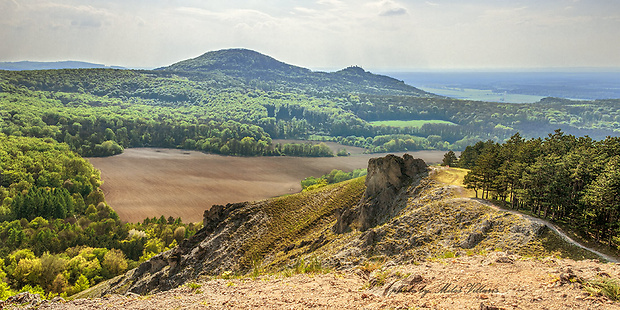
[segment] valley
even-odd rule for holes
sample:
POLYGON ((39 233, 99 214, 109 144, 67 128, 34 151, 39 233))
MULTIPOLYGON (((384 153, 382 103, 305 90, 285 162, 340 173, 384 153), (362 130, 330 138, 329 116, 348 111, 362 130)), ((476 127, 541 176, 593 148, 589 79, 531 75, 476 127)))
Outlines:
MULTIPOLYGON (((583 101, 546 97, 534 103, 485 102, 455 99, 429 93, 397 79, 351 66, 335 72, 319 72, 288 64, 251 50, 232 49, 215 51, 154 70, 74 69, 0 72, 0 278, 0 301, 16 295, 9 303, 25 304, 22 299, 40 295, 45 299, 95 297, 110 294, 151 294, 185 287, 210 278, 225 279, 335 270, 337 275, 358 277, 368 301, 398 287, 409 287, 422 278, 401 277, 413 265, 461 261, 485 272, 492 269, 480 262, 513 263, 530 258, 563 257, 581 260, 596 256, 561 240, 544 222, 488 207, 489 201, 570 225, 588 241, 612 248, 618 244, 617 201, 610 199, 618 190, 620 98, 583 101), (443 163, 459 169, 442 169, 428 179, 427 164, 443 163), (494 252, 506 253, 494 261, 494 252), (358 170, 368 167, 368 176, 358 170)), ((577 294, 587 285, 600 285, 588 293, 602 303, 619 298, 600 290, 619 288, 617 268, 611 268, 601 280, 588 275, 571 278, 569 291, 549 293, 550 299, 577 294)), ((524 293, 513 285, 504 289, 520 292, 512 303, 522 307, 542 297, 538 291, 524 293)), ((599 305, 591 302, 576 302, 578 307, 599 305)), ((507 277, 500 272, 488 282, 507 277)), ((544 289, 548 281, 531 284, 544 289)), ((567 273, 557 268, 560 279, 567 273)), ((293 304, 291 298, 277 302, 293 304)), ((505 304, 492 295, 487 298, 505 304)))
MULTIPOLYGON (((99 158, 88 158, 94 167, 101 171, 103 182, 102 188, 105 194, 106 200, 117 213, 122 221, 131 222, 141 222, 145 217, 164 216, 181 217, 184 222, 202 221, 203 212, 214 204, 259 200, 301 191, 300 181, 309 176, 318 177, 328 173, 333 169, 348 171, 366 167, 370 158, 382 156, 382 154, 360 154, 358 149, 346 147, 357 153, 351 156, 318 158, 278 156, 244 157, 224 156, 184 150, 153 148, 127 148, 124 153, 116 156, 99 158)), ((418 151, 409 153, 430 163, 439 163, 443 157, 444 151, 418 151)))

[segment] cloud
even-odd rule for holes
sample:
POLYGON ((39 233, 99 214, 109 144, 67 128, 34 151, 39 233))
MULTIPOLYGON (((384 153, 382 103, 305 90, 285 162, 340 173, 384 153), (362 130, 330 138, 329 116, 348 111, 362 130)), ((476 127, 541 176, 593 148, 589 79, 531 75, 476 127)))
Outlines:
POLYGON ((322 5, 326 5, 337 6, 339 7, 344 5, 345 4, 341 1, 337 0, 319 0, 315 3, 322 5))
POLYGON ((216 49, 235 47, 251 48, 290 63, 309 67, 338 68, 355 63, 367 68, 386 67, 411 68, 427 65, 431 67, 520 66, 544 64, 555 65, 565 63, 587 66, 607 63, 619 67, 617 31, 620 27, 620 2, 616 0, 585 1, 569 0, 546 1, 526 0, 511 2, 492 0, 452 1, 442 0, 364 0, 232 1, 220 2, 193 0, 178 1, 164 0, 138 1, 116 0, 97 1, 67 0, 0 0, 0 42, 0 60, 48 60, 83 59, 101 63, 146 67, 160 66, 216 49))
POLYGON ((393 8, 385 10, 379 13, 380 16, 392 16, 405 15, 407 14, 407 10, 406 9, 401 7, 402 8, 393 8))
POLYGON ((13 8, 13 12, 9 12, 20 22, 14 24, 15 26, 26 27, 41 26, 55 28, 98 28, 107 23, 114 17, 114 14, 108 10, 85 5, 74 5, 57 3, 35 2, 30 3, 26 2, 13 8))
POLYGON ((408 14, 408 10, 403 6, 394 1, 390 0, 383 0, 378 2, 369 3, 368 6, 379 12, 378 15, 381 16, 397 16, 404 15, 408 14))
POLYGON ((317 15, 321 14, 321 12, 317 10, 304 7, 297 7, 293 9, 295 10, 293 11, 298 12, 305 15, 317 15))

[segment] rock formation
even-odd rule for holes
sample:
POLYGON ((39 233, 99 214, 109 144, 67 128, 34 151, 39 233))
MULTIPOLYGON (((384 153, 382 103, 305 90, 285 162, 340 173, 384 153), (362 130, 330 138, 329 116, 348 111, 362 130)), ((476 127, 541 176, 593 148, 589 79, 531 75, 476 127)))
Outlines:
POLYGON ((260 269, 275 271, 291 267, 301 259, 320 259, 321 263, 335 269, 353 268, 377 257, 395 264, 424 261, 429 258, 491 250, 499 248, 517 253, 531 245, 543 231, 544 225, 532 222, 520 216, 495 210, 473 199, 455 197, 454 187, 441 185, 427 178, 427 166, 422 160, 406 155, 402 157, 389 155, 369 160, 367 179, 356 179, 320 188, 314 191, 260 201, 229 204, 225 206, 215 205, 204 213, 204 228, 172 250, 157 255, 124 275, 108 281, 87 291, 83 296, 102 296, 106 294, 131 292, 141 294, 167 290, 204 276, 215 276, 230 272, 244 274, 259 264, 260 269))
POLYGON ((384 157, 370 159, 368 166, 368 174, 365 182, 366 188, 363 198, 358 207, 352 209, 340 210, 337 216, 338 220, 333 230, 337 233, 344 233, 350 228, 357 228, 362 231, 368 230, 370 228, 395 215, 398 211, 404 207, 404 202, 396 199, 399 195, 400 191, 412 185, 415 181, 419 181, 422 177, 427 175, 427 164, 421 159, 416 159, 408 154, 404 154, 403 158, 390 154, 384 157))

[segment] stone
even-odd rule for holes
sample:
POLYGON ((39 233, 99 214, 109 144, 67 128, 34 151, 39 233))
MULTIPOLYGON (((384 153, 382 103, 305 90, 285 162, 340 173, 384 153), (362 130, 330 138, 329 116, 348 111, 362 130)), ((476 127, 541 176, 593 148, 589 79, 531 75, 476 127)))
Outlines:
POLYGON ((417 159, 406 153, 401 157, 390 154, 384 157, 370 158, 368 165, 368 174, 365 181, 366 189, 362 200, 358 206, 352 210, 348 209, 337 212, 337 221, 333 228, 333 231, 340 234, 348 231, 353 227, 357 228, 362 231, 365 231, 376 226, 386 219, 396 214, 403 206, 395 199, 401 190, 405 189, 415 181, 427 174, 427 164, 421 159, 417 159))

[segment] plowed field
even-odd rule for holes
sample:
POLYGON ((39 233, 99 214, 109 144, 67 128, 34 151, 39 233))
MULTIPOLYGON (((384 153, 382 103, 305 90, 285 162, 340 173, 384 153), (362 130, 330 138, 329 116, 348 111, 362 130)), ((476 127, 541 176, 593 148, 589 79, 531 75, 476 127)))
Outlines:
MULTIPOLYGON (((103 158, 89 158, 90 162, 101 171, 104 183, 102 187, 105 193, 107 202, 114 208, 122 220, 128 222, 142 221, 145 217, 162 216, 181 217, 184 222, 193 222, 202 221, 203 212, 214 204, 258 200, 301 191, 300 180, 309 176, 320 176, 334 169, 349 171, 359 168, 366 168, 369 158, 382 156, 385 154, 357 154, 347 157, 315 158, 285 157, 237 157, 206 154, 199 152, 174 149, 135 148, 125 150, 124 154, 103 158)), ((445 152, 441 151, 408 152, 430 164, 440 162, 445 152)))

